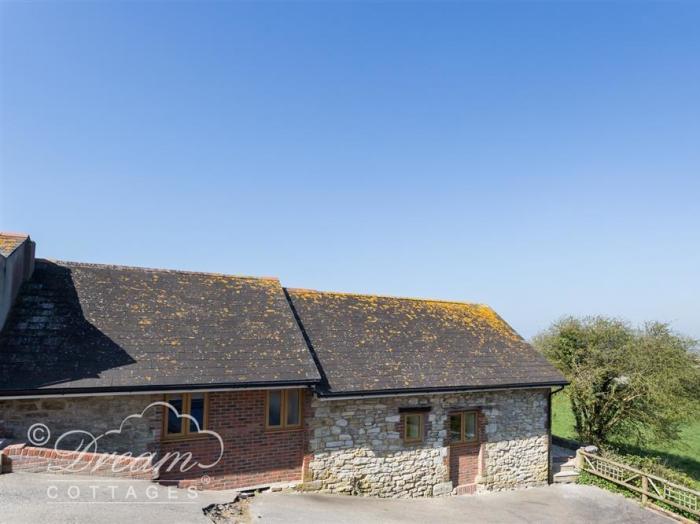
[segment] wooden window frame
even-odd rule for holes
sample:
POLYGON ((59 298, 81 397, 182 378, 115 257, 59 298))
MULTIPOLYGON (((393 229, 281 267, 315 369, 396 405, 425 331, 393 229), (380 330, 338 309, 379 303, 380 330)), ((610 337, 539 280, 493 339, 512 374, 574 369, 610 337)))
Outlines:
POLYGON ((412 444, 420 443, 424 441, 425 427, 425 413, 421 411, 412 411, 403 413, 403 440, 405 443, 412 444), (414 416, 419 417, 419 436, 416 438, 410 438, 407 433, 408 427, 407 419, 414 416))
POLYGON ((472 410, 464 410, 466 411, 453 412, 449 414, 449 417, 460 416, 460 440, 452 440, 451 435, 451 424, 447 427, 450 435, 450 442, 459 443, 475 443, 479 441, 479 415, 478 411, 472 410), (467 439, 466 436, 466 423, 467 415, 474 415, 474 421, 475 433, 473 438, 467 439))
POLYGON ((274 431, 297 430, 303 427, 304 390, 302 389, 290 388, 292 389, 283 389, 267 390, 265 397, 265 406, 264 410, 265 424, 265 429, 269 431, 274 431), (274 392, 281 392, 280 425, 269 425, 269 406, 270 394, 274 392), (298 391, 298 402, 299 422, 296 424, 287 424, 287 399, 289 391, 298 391))
MULTIPOLYGON (((168 420, 171 409, 164 406, 164 411, 162 429, 162 440, 179 440, 186 439, 201 438, 207 436, 197 432, 190 432, 190 427, 191 420, 188 418, 181 418, 181 431, 178 433, 168 433, 168 420)), ((178 393, 176 394, 166 394, 164 397, 164 402, 168 403, 170 398, 182 396, 182 409, 179 415, 190 415, 191 411, 191 393, 178 393)), ((208 428, 209 422, 208 418, 209 408, 209 393, 202 393, 204 397, 203 416, 203 424, 199 427, 200 431, 208 428)))

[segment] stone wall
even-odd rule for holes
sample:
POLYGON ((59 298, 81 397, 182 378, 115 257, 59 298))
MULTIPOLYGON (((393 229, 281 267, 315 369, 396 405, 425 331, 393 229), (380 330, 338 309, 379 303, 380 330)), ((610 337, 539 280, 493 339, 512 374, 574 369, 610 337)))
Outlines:
MULTIPOLYGON (((547 389, 342 400, 320 400, 308 394, 304 410, 305 428, 287 431, 265 429, 265 391, 250 391, 211 393, 209 403, 209 427, 220 434, 224 441, 224 455, 220 463, 208 473, 212 488, 228 488, 305 478, 305 488, 327 492, 390 497, 418 497, 448 494, 460 484, 458 492, 493 491, 546 484, 548 467, 547 389), (479 411, 479 440, 464 462, 469 468, 457 483, 450 471, 449 413, 463 410, 479 411), (425 408, 423 441, 407 444, 402 437, 403 421, 400 408, 425 408)), ((151 402, 162 400, 162 395, 135 395, 0 401, 0 437, 8 437, 37 446, 26 434, 33 424, 44 424, 51 434, 43 447, 53 447, 56 437, 67 431, 82 430, 97 436, 111 429, 118 429, 126 416, 142 412, 151 402)), ((159 408, 150 408, 143 417, 127 423, 121 433, 100 440, 99 452, 130 452, 135 455, 150 451, 192 451, 196 459, 214 453, 204 438, 160 442, 162 416, 159 408)), ((68 441, 63 449, 74 449, 68 441)))
MULTIPOLYGON (((53 447, 57 438, 66 432, 79 430, 89 432, 96 437, 107 431, 119 428, 123 420, 129 415, 140 413, 152 402, 164 399, 161 395, 142 395, 128 396, 69 397, 22 400, 0 400, 0 437, 6 437, 45 447, 53 447), (28 429, 36 424, 42 424, 48 428, 48 434, 43 427, 35 427, 33 436, 29 438, 28 429)), ((120 434, 115 434, 99 439, 97 452, 109 453, 113 452, 122 453, 129 451, 137 455, 153 450, 153 446, 160 438, 162 419, 160 408, 152 407, 140 418, 128 421, 120 434)), ((63 439, 59 447, 63 449, 73 449, 81 435, 77 434, 73 437, 63 439)))
POLYGON ((513 390, 506 392, 490 393, 494 406, 484 411, 487 417, 486 434, 486 443, 484 444, 485 470, 479 486, 479 490, 497 491, 522 487, 528 487, 546 484, 548 480, 549 450, 549 436, 547 427, 548 405, 548 390, 513 390))
POLYGON ((306 474, 306 488, 327 492, 390 497, 420 497, 449 493, 455 487, 450 479, 448 425, 450 412, 475 409, 481 413, 480 473, 475 480, 475 489, 491 491, 546 484, 548 463, 547 390, 512 390, 501 392, 468 393, 343 400, 312 400, 312 416, 308 421, 310 434, 309 449, 311 456, 306 474), (400 432, 402 419, 399 408, 431 407, 425 414, 424 440, 417 444, 404 443, 400 432))

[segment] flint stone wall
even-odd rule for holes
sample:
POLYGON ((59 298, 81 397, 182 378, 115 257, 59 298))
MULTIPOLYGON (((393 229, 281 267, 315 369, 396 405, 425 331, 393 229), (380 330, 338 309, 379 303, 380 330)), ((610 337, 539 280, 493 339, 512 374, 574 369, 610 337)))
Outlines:
POLYGON ((307 489, 330 493, 339 493, 385 497, 423 497, 451 493, 453 486, 449 474, 449 455, 448 422, 450 412, 463 409, 480 409, 485 417, 485 439, 481 447, 483 469, 476 481, 477 491, 494 491, 547 484, 548 467, 547 390, 510 390, 502 392, 469 393, 343 400, 321 400, 314 398, 312 402, 312 417, 306 420, 310 434, 309 449, 311 457, 305 479, 307 489), (431 410, 425 414, 425 431, 423 443, 415 444, 404 443, 400 432, 401 420, 399 408, 430 406, 431 410))

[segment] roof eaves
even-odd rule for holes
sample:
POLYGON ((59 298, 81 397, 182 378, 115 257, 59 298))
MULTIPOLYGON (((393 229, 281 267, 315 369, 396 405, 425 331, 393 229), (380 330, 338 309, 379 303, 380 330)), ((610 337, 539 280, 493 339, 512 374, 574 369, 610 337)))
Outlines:
POLYGON ((37 397, 60 396, 87 396, 101 394, 146 394, 158 392, 199 390, 197 391, 214 391, 248 389, 268 389, 278 387, 313 386, 319 383, 321 379, 305 379, 301 380, 291 380, 236 383, 156 385, 140 386, 113 386, 86 388, 75 387, 71 388, 52 388, 17 390, 8 390, 0 391, 0 398, 13 397, 37 397))
POLYGON ((400 395, 436 394, 454 392, 470 392, 519 389, 548 388, 552 387, 569 385, 570 382, 566 380, 558 380, 554 381, 549 381, 525 383, 504 384, 473 386, 451 386, 427 388, 412 388, 350 391, 330 391, 316 388, 316 393, 321 397, 330 399, 335 398, 360 397, 393 396, 400 395))

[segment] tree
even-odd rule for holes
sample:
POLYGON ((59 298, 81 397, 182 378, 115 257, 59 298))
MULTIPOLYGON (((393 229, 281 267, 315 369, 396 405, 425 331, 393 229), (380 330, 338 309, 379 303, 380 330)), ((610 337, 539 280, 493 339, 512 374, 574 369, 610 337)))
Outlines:
POLYGON ((698 417, 700 411, 700 358, 693 351, 697 344, 694 340, 674 333, 667 324, 656 322, 648 323, 638 330, 623 321, 602 317, 589 317, 581 319, 569 317, 556 322, 546 331, 536 336, 532 343, 572 382, 567 388, 575 421, 575 429, 582 441, 597 444, 605 444, 612 440, 633 439, 639 444, 678 439, 681 424, 698 417))

